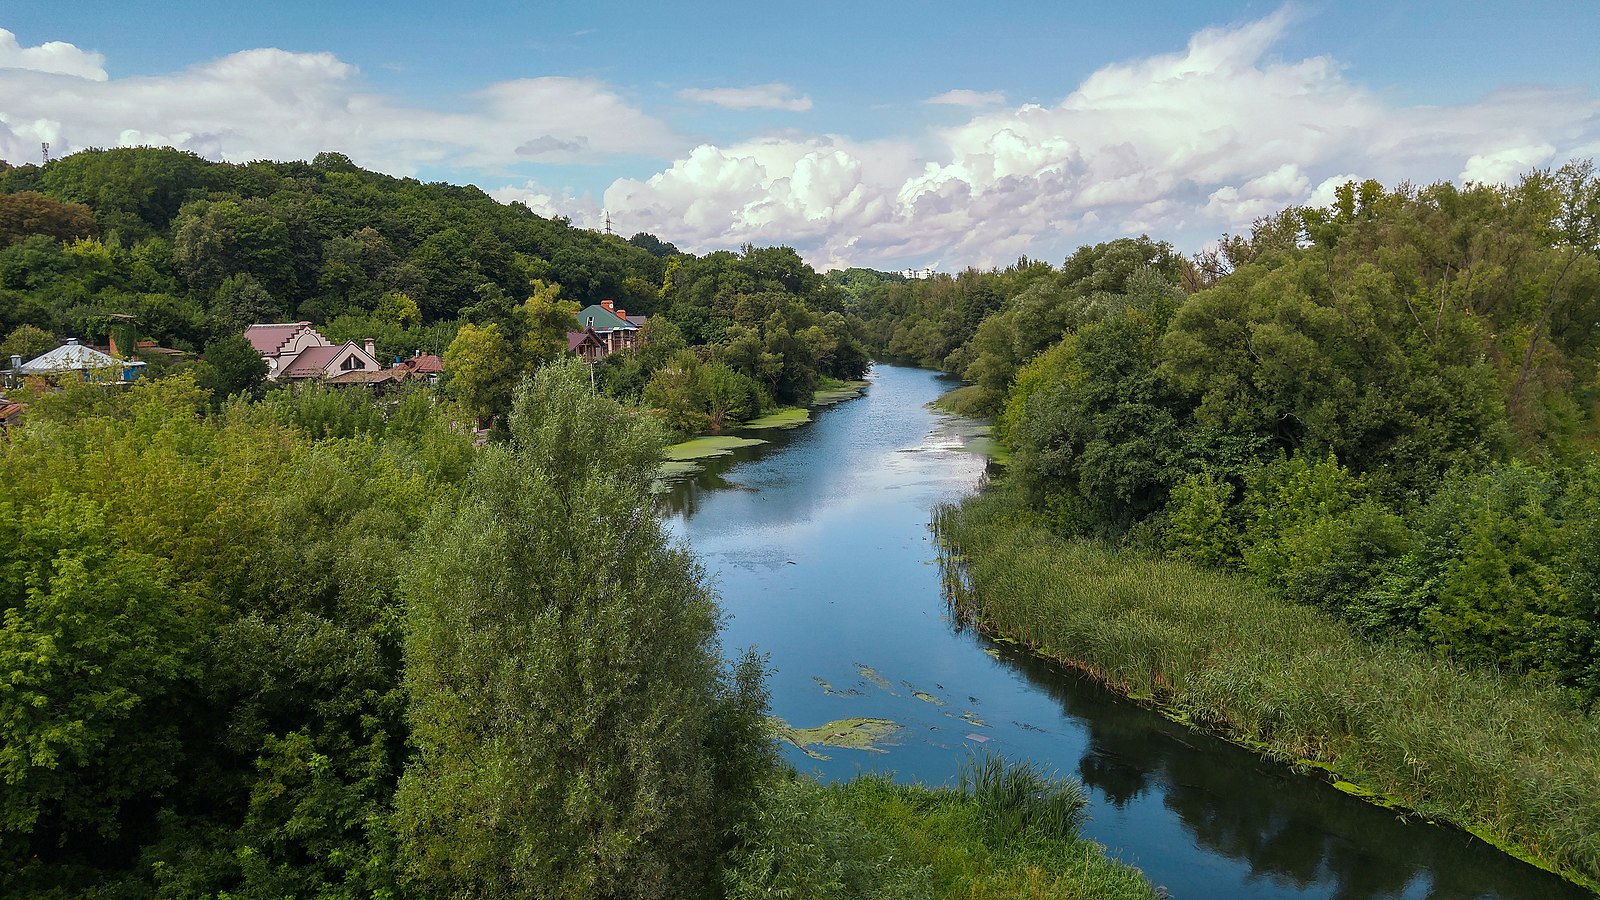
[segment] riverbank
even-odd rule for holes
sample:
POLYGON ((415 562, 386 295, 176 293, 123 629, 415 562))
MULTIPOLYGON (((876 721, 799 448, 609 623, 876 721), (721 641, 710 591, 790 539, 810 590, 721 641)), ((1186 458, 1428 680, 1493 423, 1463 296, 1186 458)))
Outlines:
POLYGON ((801 776, 791 776, 771 785, 742 849, 735 852, 726 880, 729 898, 792 896, 842 898, 948 898, 952 900, 1009 900, 1021 897, 1080 898, 1084 900, 1150 900, 1162 896, 1138 870, 1105 856, 1105 848, 1076 834, 1083 798, 1075 785, 1042 785, 1031 766, 990 767, 989 790, 898 785, 886 778, 867 775, 829 786, 801 776), (1057 826, 1027 820, 1019 806, 1047 806, 1062 798, 1071 815, 1056 818, 1057 826))
POLYGON ((1028 523, 1028 516, 1002 491, 993 491, 938 513, 937 524, 956 611, 992 634, 1014 640, 1175 717, 1284 761, 1321 770, 1343 789, 1433 819, 1448 821, 1515 855, 1594 890, 1600 882, 1600 721, 1577 712, 1555 695, 1521 681, 1462 670, 1401 647, 1372 645, 1318 611, 1274 598, 1242 578, 1174 561, 1061 538, 1028 523))
POLYGON ((735 449, 767 443, 763 439, 737 436, 733 433, 777 429, 788 430, 810 422, 812 409, 829 406, 860 396, 868 386, 868 381, 843 381, 824 377, 820 381, 808 407, 777 407, 754 419, 724 428, 718 433, 693 435, 664 449, 664 461, 658 472, 658 483, 693 474, 701 469, 705 460, 731 455, 735 449))

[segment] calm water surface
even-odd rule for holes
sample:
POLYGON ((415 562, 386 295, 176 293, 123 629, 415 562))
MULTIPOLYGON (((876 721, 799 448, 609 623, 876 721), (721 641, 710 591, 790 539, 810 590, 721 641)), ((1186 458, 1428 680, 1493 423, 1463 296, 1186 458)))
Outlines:
POLYGON ((1230 745, 1195 734, 1039 660, 1001 648, 951 624, 941 595, 937 556, 928 526, 931 507, 974 491, 986 461, 960 448, 973 423, 933 412, 924 405, 953 384, 928 371, 879 364, 865 396, 826 410, 799 430, 759 432, 771 442, 714 462, 700 477, 676 485, 667 498, 672 531, 688 543, 712 573, 729 617, 722 640, 731 651, 753 645, 770 655, 772 712, 799 728, 857 715, 892 719, 905 727, 883 753, 819 747, 830 759, 817 761, 789 748, 790 763, 833 780, 866 771, 892 772, 898 780, 949 784, 968 753, 981 746, 1080 778, 1089 788, 1092 818, 1085 832, 1179 898, 1556 898, 1593 896, 1456 832, 1401 821, 1392 813, 1361 803, 1312 778, 1298 777, 1230 745))

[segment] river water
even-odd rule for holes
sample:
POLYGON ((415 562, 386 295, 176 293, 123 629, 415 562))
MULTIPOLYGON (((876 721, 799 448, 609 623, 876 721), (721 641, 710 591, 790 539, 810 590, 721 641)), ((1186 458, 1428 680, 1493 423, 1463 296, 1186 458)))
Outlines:
POLYGON ((891 719, 904 727, 880 752, 822 747, 823 761, 786 747, 791 764, 826 779, 845 779, 862 772, 892 772, 898 780, 952 785, 961 763, 979 747, 1026 759, 1085 782, 1091 802, 1085 833, 1178 898, 1556 898, 1593 896, 1458 832, 1406 821, 1237 748, 1192 732, 1056 667, 954 626, 947 615, 929 522, 932 507, 976 490, 987 461, 960 448, 974 423, 932 411, 924 405, 954 384, 929 371, 878 364, 865 396, 819 412, 812 423, 793 430, 757 432, 770 442, 719 460, 666 494, 670 529, 690 546, 712 574, 728 617, 722 640, 731 652, 753 645, 769 656, 772 713, 801 728, 855 716, 891 719))

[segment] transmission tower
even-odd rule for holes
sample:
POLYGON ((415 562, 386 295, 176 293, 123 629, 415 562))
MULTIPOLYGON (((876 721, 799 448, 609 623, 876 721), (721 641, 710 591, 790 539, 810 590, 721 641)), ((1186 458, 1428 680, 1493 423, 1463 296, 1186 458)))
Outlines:
POLYGON ((47 166, 50 161, 50 144, 47 142, 41 142, 43 164, 47 166))

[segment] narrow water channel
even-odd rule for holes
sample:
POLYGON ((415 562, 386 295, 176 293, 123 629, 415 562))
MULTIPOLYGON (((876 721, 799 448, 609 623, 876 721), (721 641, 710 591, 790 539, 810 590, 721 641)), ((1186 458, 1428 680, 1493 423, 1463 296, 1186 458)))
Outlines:
POLYGON ((976 490, 987 463, 960 448, 971 423, 936 413, 925 405, 952 385, 932 372, 879 364, 865 396, 820 412, 813 423, 790 431, 760 431, 768 443, 713 462, 701 475, 675 485, 666 498, 672 531, 689 545, 712 574, 729 617, 722 639, 731 652, 753 645, 770 656, 772 712, 799 728, 855 716, 890 718, 904 727, 881 752, 823 747, 823 761, 787 749, 791 764, 827 779, 844 779, 864 771, 892 772, 898 780, 951 784, 962 761, 978 747, 1037 762, 1087 784, 1092 802, 1086 833, 1178 898, 1573 898, 1593 896, 1457 832, 1403 821, 1310 778, 1299 777, 1230 745, 1200 736, 1037 659, 996 646, 950 622, 941 593, 937 557, 928 524, 932 506, 976 490))

